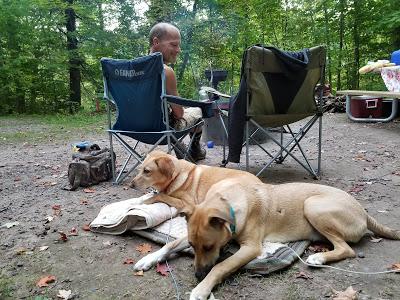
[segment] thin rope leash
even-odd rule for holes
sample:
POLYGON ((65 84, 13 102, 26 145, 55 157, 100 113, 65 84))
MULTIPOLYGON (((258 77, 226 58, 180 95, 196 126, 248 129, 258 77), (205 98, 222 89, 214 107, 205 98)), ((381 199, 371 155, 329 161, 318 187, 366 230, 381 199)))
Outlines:
MULTIPOLYGON (((176 296, 178 300, 180 300, 180 296, 179 287, 177 283, 174 275, 173 274, 172 270, 169 265, 168 262, 167 258, 166 257, 165 261, 167 268, 167 269, 170 274, 173 281, 174 286, 176 291, 176 296)), ((172 221, 173 217, 171 207, 169 207, 170 215, 170 219, 169 230, 168 234, 166 238, 166 245, 169 241, 170 233, 171 233, 172 229, 172 221)))
POLYGON ((285 245, 284 247, 285 247, 292 251, 298 258, 302 263, 310 267, 323 268, 329 268, 345 272, 357 274, 372 275, 384 274, 391 273, 400 273, 400 270, 391 270, 375 272, 369 272, 353 271, 341 268, 335 267, 328 265, 318 265, 310 264, 304 261, 297 253, 297 252, 290 247, 285 245))

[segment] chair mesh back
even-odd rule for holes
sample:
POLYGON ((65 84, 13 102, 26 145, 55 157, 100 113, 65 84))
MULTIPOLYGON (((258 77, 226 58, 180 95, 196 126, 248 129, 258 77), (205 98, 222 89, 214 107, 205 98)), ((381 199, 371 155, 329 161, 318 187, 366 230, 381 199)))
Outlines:
POLYGON ((165 130, 166 126, 163 122, 163 114, 161 97, 162 91, 162 78, 163 68, 162 55, 159 53, 155 53, 148 56, 142 57, 132 60, 126 60, 103 58, 101 61, 102 68, 108 91, 116 105, 118 113, 116 122, 111 129, 118 130, 150 132, 165 130))
POLYGON ((314 96, 315 86, 321 78, 325 61, 325 49, 320 46, 298 52, 290 52, 300 57, 300 59, 293 59, 293 56, 285 55, 270 48, 266 48, 261 46, 252 46, 247 50, 244 67, 247 73, 247 78, 248 90, 250 94, 248 115, 253 117, 260 125, 267 127, 274 127, 292 123, 319 112, 314 96))

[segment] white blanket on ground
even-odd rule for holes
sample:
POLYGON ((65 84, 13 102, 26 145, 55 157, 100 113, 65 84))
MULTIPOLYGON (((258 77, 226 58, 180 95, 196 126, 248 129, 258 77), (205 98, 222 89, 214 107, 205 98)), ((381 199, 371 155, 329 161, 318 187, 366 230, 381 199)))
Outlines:
POLYGON ((118 202, 112 203, 103 207, 100 211, 97 217, 93 220, 89 226, 92 232, 97 232, 117 235, 129 230, 141 230, 155 227, 163 222, 176 216, 177 212, 176 208, 167 205, 163 203, 143 204, 145 200, 151 197, 154 193, 149 193, 138 198, 134 198, 118 202))

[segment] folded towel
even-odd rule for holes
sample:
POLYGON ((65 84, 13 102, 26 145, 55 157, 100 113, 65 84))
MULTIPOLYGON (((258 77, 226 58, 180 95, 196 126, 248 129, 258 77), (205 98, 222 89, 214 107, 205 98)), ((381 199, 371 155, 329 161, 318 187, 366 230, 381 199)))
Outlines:
POLYGON ((175 217, 177 213, 176 208, 171 207, 163 203, 143 204, 143 202, 153 196, 153 193, 149 193, 138 198, 134 198, 123 201, 112 203, 103 207, 100 211, 97 217, 93 220, 89 226, 90 230, 94 232, 104 233, 117 235, 129 230, 141 230, 154 227, 171 218, 175 217))

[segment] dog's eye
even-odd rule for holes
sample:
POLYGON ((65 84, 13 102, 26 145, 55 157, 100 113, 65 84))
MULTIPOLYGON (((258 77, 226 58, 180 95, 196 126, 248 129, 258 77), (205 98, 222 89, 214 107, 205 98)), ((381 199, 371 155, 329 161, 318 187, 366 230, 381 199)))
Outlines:
POLYGON ((150 170, 145 168, 143 171, 144 174, 149 174, 151 171, 150 170))
POLYGON ((204 245, 203 248, 204 251, 207 252, 212 250, 213 248, 213 246, 211 245, 204 245))

